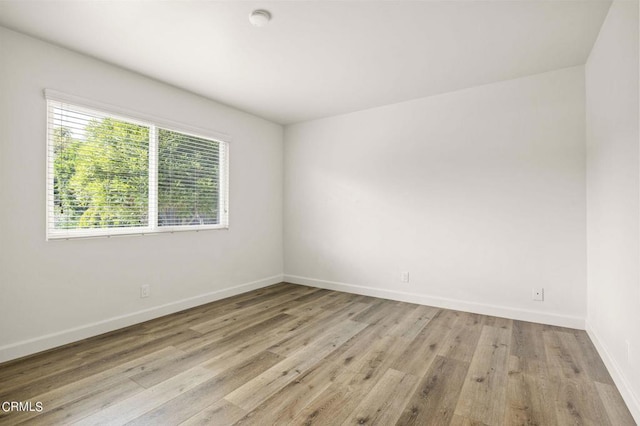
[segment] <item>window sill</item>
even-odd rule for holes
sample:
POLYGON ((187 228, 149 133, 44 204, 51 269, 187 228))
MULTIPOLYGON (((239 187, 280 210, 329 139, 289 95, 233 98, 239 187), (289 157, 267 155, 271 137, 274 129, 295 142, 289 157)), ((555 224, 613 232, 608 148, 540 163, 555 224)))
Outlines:
POLYGON ((70 240, 82 239, 105 238, 129 236, 145 236, 167 234, 171 234, 181 232, 196 232, 218 230, 229 230, 229 225, 204 225, 202 226, 181 226, 165 227, 153 229, 147 228, 131 228, 100 230, 93 230, 90 232, 83 230, 55 231, 48 234, 47 241, 70 240))

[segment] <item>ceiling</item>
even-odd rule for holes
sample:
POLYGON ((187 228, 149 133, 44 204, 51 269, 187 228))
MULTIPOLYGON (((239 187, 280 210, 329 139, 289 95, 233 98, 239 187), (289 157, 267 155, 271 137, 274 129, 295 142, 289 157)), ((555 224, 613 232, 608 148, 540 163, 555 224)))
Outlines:
POLYGON ((140 73, 279 123, 286 124, 360 110, 585 63, 610 5, 610 0, 546 0, 344 1, 38 1, 0 0, 0 25, 31 35, 140 73), (257 8, 269 10, 274 18, 265 28, 254 28, 248 21, 249 12, 257 8))

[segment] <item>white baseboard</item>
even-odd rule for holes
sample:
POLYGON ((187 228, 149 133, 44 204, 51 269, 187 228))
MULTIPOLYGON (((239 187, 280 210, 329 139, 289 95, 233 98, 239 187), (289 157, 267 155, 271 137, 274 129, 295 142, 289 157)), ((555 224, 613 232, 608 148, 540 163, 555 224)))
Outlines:
POLYGON ((437 307, 519 320, 584 330, 586 321, 581 317, 557 314, 492 305, 414 293, 383 289, 311 278, 284 274, 284 281, 292 283, 357 294, 437 307))
POLYGON ((34 338, 6 345, 0 347, 0 362, 4 362, 91 337, 173 313, 260 288, 270 285, 279 283, 283 281, 283 275, 279 274, 259 280, 204 294, 184 299, 158 306, 92 323, 34 338))
POLYGON ((640 397, 635 394, 630 384, 617 363, 607 350, 599 336, 587 321, 586 324, 586 331, 592 341, 609 372, 614 382, 631 413, 636 423, 640 425, 640 397))

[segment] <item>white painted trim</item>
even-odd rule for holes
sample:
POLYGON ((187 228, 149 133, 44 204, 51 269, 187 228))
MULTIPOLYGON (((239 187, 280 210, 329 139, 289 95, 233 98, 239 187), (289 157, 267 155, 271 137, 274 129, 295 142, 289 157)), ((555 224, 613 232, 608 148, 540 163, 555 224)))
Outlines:
POLYGON ((376 297, 443 308, 526 321, 545 324, 579 329, 583 330, 585 326, 585 321, 583 317, 565 315, 507 307, 439 297, 422 294, 383 289, 298 276, 284 274, 284 281, 297 284, 376 297))
POLYGON ((120 116, 128 121, 139 120, 144 125, 154 124, 160 127, 166 127, 170 130, 183 132, 192 136, 205 138, 228 143, 232 142, 232 138, 229 134, 212 129, 204 128, 178 122, 155 115, 133 110, 112 104, 96 100, 88 99, 83 97, 61 92, 51 89, 43 89, 44 99, 71 104, 78 107, 91 109, 101 113, 112 115, 120 116))
POLYGON ((283 281, 283 275, 280 274, 258 280, 184 299, 158 306, 92 323, 34 338, 6 345, 0 347, 0 362, 4 362, 46 350, 122 328, 218 300, 279 283, 283 281))
POLYGON ((618 364, 608 351, 596 332, 587 320, 586 325, 586 331, 592 341, 604 363, 613 380, 628 408, 637 423, 640 424, 640 397, 635 394, 631 385, 621 370, 618 364))

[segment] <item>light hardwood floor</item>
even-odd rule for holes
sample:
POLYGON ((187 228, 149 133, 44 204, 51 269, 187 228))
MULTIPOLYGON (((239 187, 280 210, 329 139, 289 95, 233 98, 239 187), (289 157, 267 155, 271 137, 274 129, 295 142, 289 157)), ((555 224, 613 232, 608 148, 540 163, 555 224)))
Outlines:
POLYGON ((397 424, 432 425, 631 425, 635 424, 588 336, 581 331, 435 308, 283 283, 188 310, 13 362, 0 364, 0 401, 41 401, 43 412, 0 413, 0 424, 36 424, 227 425, 284 425, 397 424))

